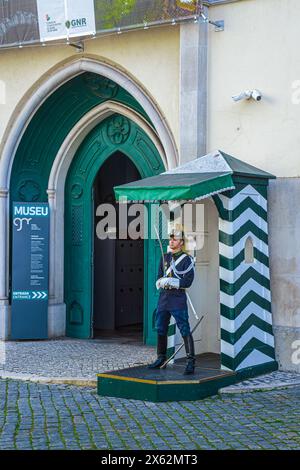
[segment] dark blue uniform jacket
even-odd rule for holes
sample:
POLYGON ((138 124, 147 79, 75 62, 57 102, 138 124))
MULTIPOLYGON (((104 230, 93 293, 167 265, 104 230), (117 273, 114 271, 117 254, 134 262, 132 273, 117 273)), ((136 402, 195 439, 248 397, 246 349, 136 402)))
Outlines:
MULTIPOLYGON (((180 279, 180 289, 160 289, 160 294, 157 309, 157 311, 168 310, 170 311, 175 310, 182 310, 187 309, 187 299, 186 294, 184 289, 190 287, 194 279, 194 269, 192 269, 184 275, 179 275, 180 279)), ((164 254, 165 270, 167 270, 170 265, 173 256, 174 262, 183 254, 182 250, 181 252, 174 254, 170 253, 164 254)), ((187 269, 193 261, 191 257, 188 254, 184 259, 177 264, 176 269, 179 271, 183 271, 187 269)), ((161 258, 158 274, 158 279, 164 276, 164 271, 162 262, 161 258)), ((169 276, 176 278, 172 270, 169 276)))

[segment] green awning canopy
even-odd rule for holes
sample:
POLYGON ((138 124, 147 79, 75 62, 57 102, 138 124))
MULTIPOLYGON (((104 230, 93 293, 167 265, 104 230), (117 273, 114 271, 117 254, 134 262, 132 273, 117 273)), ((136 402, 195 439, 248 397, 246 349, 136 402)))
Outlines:
POLYGON ((233 180, 234 175, 268 179, 274 176, 219 151, 215 152, 198 158, 176 168, 155 176, 143 179, 119 186, 114 187, 117 202, 124 198, 129 202, 138 201, 143 202, 166 201, 183 200, 187 201, 201 199, 235 188, 233 180))
POLYGON ((151 201, 188 200, 193 200, 197 198, 207 197, 208 194, 217 193, 226 189, 235 188, 230 173, 187 173, 183 174, 163 174, 136 181, 131 183, 119 186, 114 188, 117 201, 122 197, 126 197, 128 201, 142 201, 146 202, 151 201))

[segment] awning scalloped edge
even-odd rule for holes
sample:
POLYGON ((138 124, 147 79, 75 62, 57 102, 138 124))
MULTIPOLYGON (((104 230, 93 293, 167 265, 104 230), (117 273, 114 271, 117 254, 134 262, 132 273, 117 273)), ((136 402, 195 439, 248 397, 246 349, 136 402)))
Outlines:
MULTIPOLYGON (((206 194, 202 196, 200 196, 194 199, 184 200, 172 200, 172 204, 173 203, 191 203, 206 199, 216 194, 222 193, 231 190, 235 189, 235 186, 228 186, 230 187, 223 188, 206 194)), ((129 204, 135 203, 139 204, 146 203, 160 203, 162 202, 167 203, 171 201, 171 200, 129 200, 129 201, 125 198, 121 198, 115 202, 120 203, 131 203, 129 204)))

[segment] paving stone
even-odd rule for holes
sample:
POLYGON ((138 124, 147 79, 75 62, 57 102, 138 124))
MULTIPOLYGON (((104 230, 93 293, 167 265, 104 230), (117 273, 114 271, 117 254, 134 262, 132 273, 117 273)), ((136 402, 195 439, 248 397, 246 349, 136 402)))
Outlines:
MULTIPOLYGON (((96 386, 96 374, 110 370, 116 370, 141 364, 147 364, 155 358, 155 348, 144 345, 126 337, 122 339, 106 339, 84 340, 63 338, 59 339, 42 341, 23 341, 6 342, 0 341, 0 346, 5 352, 5 361, 0 364, 0 377, 31 381, 50 382, 57 383, 59 380, 66 383, 96 386)), ((284 388, 300 384, 300 374, 292 372, 277 371, 258 377, 220 390, 220 394, 237 393, 278 388, 284 388)), ((19 406, 29 406, 27 384, 18 389, 20 394, 19 401, 19 406)), ((16 388, 12 380, 8 392, 9 403, 15 403, 10 407, 13 409, 18 398, 16 394, 16 388)), ((35 401, 41 401, 40 392, 35 389, 34 394, 35 401)), ((33 399, 32 407, 36 406, 33 399)), ((217 397, 213 400, 217 401, 217 397)))
POLYGON ((242 393, 246 392, 262 390, 279 389, 284 389, 288 387, 292 387, 296 385, 300 385, 300 373, 281 371, 274 371, 274 372, 264 375, 248 380, 239 383, 219 390, 219 394, 236 393, 242 393))
POLYGON ((300 386, 256 392, 252 390, 237 394, 224 394, 192 402, 162 403, 154 403, 106 397, 99 397, 93 388, 80 388, 69 385, 42 384, 17 380, 0 380, 0 449, 94 449, 138 449, 142 448, 162 450, 175 449, 187 450, 204 449, 300 449, 300 386))
POLYGON ((23 341, 6 342, 0 341, 0 345, 5 349, 5 362, 0 364, 0 377, 34 381, 56 379, 87 381, 95 381, 97 373, 131 367, 152 362, 156 356, 155 348, 143 345, 126 337, 120 340, 108 339, 82 340, 66 338, 42 341, 23 341))

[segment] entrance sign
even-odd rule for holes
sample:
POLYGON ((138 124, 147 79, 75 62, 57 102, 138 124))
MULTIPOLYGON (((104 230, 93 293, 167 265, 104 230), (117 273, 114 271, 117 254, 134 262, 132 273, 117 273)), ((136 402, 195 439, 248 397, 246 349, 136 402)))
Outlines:
POLYGON ((46 339, 48 336, 48 299, 49 243, 49 207, 47 203, 13 203, 13 217, 12 264, 12 314, 11 335, 12 339, 46 339))

